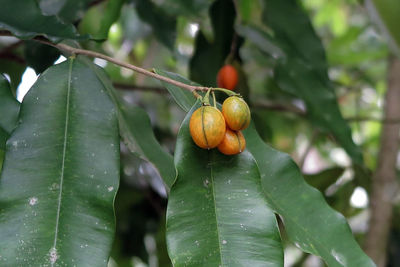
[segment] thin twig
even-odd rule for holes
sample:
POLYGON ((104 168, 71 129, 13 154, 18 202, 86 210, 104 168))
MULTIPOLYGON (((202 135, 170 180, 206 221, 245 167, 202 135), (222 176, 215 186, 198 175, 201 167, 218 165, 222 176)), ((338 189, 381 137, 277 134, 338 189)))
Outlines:
MULTIPOLYGON (((138 73, 149 76, 156 79, 163 81, 189 91, 193 93, 196 98, 202 97, 195 91, 206 91, 210 89, 210 87, 196 86, 189 85, 169 78, 155 73, 155 72, 147 70, 137 66, 130 64, 100 53, 88 50, 77 48, 72 47, 68 45, 60 43, 56 44, 50 41, 43 37, 36 37, 32 40, 34 40, 47 45, 52 46, 60 50, 76 55, 83 55, 91 57, 103 59, 107 61, 128 69, 130 69, 138 73)), ((0 35, 5 36, 13 36, 9 31, 0 30, 0 35)))
POLYGON ((206 87, 189 85, 181 82, 176 81, 167 77, 160 75, 148 70, 139 67, 119 60, 103 54, 96 52, 88 50, 76 48, 70 46, 62 43, 56 44, 42 38, 36 39, 40 42, 54 47, 60 50, 68 52, 72 54, 79 55, 84 55, 97 58, 100 58, 125 68, 130 69, 139 73, 165 82, 187 90, 193 93, 195 97, 199 97, 196 91, 206 91, 210 88, 206 87))
POLYGON ((345 119, 349 122, 354 122, 371 121, 375 121, 381 123, 393 124, 400 123, 400 119, 384 119, 372 117, 366 116, 357 116, 353 117, 348 117, 345 119))

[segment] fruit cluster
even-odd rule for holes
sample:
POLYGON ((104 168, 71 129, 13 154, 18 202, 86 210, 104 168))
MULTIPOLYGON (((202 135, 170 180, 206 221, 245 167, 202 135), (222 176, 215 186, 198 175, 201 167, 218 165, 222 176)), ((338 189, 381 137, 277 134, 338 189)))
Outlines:
POLYGON ((189 125, 190 129, 190 133, 194 142, 200 147, 206 149, 211 149, 217 147, 220 152, 226 155, 232 155, 240 153, 245 149, 246 142, 241 130, 247 128, 250 122, 250 111, 248 105, 241 97, 235 96, 229 96, 224 102, 222 106, 222 113, 217 107, 213 107, 206 103, 192 114, 189 125))

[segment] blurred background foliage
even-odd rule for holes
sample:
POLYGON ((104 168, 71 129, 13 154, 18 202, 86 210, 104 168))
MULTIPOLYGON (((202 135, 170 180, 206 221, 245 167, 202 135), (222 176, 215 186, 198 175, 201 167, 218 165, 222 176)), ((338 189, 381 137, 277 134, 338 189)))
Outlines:
MULTIPOLYGON (((387 60, 389 53, 388 42, 371 20, 363 1, 351 0, 305 0, 296 2, 305 13, 284 5, 285 1, 219 0, 109 0, 61 1, 39 0, 40 8, 44 14, 56 14, 64 20, 75 24, 81 34, 90 34, 98 42, 86 41, 83 48, 101 52, 129 63, 147 68, 155 67, 178 73, 206 86, 215 86, 218 69, 226 62, 234 64, 240 72, 239 92, 250 102, 257 128, 263 139, 277 149, 287 152, 297 161, 309 183, 323 192, 329 204, 346 216, 358 240, 362 242, 367 225, 370 173, 376 168, 381 124, 383 97, 386 90, 387 60), (297 56, 290 53, 297 50, 282 41, 307 27, 294 19, 304 20, 304 15, 309 18, 316 34, 305 30, 304 39, 299 38, 292 44, 307 57, 299 61, 297 56), (308 83, 293 85, 304 89, 301 93, 291 91, 290 77, 279 76, 279 68, 305 76, 308 83), (336 112, 336 98, 340 112, 337 125, 320 123, 321 114, 336 112), (308 66, 308 57, 313 58, 312 72, 303 73, 295 65, 308 66), (320 100, 317 93, 310 94, 309 90, 317 84, 322 86, 320 100), (308 46, 308 38, 321 40, 322 47, 308 46), (268 14, 268 8, 281 4, 281 13, 268 14), (360 150, 346 136, 346 127, 350 127, 353 140, 360 150), (326 101, 325 96, 333 102, 327 108, 319 101, 326 101), (279 31, 284 38, 279 40, 279 31), (358 166, 352 164, 358 161, 358 166)), ((165 225, 166 191, 156 170, 152 165, 129 152, 125 145, 121 143, 121 184, 116 201, 117 233, 109 266, 171 266, 165 246, 165 225)), ((124 101, 141 107, 147 111, 156 136, 167 152, 173 153, 178 129, 185 114, 156 80, 137 74, 96 58, 95 63, 104 67, 124 101)), ((25 86, 21 81, 29 75, 38 75, 60 57, 54 48, 1 36, 0 41, 0 72, 6 74, 20 100, 25 86)), ((324 266, 320 259, 304 254, 289 242, 285 242, 285 266, 324 266)), ((389 250, 389 266, 399 266, 400 228, 399 216, 395 215, 389 250)), ((0 147, 0 159, 4 156, 0 147)), ((394 213, 399 214, 399 206, 394 213)))

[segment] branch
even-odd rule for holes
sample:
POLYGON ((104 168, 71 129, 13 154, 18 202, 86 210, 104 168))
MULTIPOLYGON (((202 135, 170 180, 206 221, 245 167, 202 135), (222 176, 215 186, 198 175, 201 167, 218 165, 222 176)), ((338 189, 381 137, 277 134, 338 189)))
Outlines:
MULTIPOLYGON (((147 70, 137 66, 130 64, 100 53, 88 50, 77 48, 72 47, 68 45, 60 43, 56 44, 50 41, 43 37, 36 37, 32 40, 34 40, 47 45, 52 46, 62 51, 64 51, 74 55, 83 55, 96 58, 100 58, 125 68, 130 69, 136 72, 165 82, 176 86, 189 91, 193 93, 196 98, 198 98, 201 96, 195 91, 206 91, 210 89, 210 87, 196 86, 189 85, 181 82, 176 81, 167 77, 157 74, 152 71, 147 70)), ((1 30, 0 35, 5 36, 13 36, 10 32, 1 30)))
MULTIPOLYGON (((372 185, 371 203, 370 207, 371 211, 371 217, 369 222, 369 226, 364 245, 366 252, 374 260, 378 267, 382 267, 386 266, 387 245, 393 216, 393 200, 398 188, 396 170, 396 163, 398 154, 400 122, 389 124, 384 124, 381 135, 381 142, 379 152, 378 163, 377 168, 373 176, 372 185)), ((394 120, 400 117, 400 105, 397 103, 400 98, 400 76, 397 74, 400 73, 400 60, 394 57, 390 61, 389 75, 388 80, 388 87, 385 98, 385 103, 384 112, 385 120, 394 120)))
POLYGON ((388 119, 390 118, 380 119, 382 118, 377 118, 366 116, 357 116, 355 117, 348 117, 345 119, 349 122, 353 122, 368 121, 375 121, 380 123, 389 124, 395 124, 400 123, 400 119, 396 118, 388 119))

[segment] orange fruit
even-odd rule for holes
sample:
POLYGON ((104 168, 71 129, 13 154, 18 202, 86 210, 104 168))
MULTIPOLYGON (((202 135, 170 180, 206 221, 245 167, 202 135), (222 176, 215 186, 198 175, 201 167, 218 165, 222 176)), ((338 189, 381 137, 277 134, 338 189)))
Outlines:
POLYGON ((194 142, 200 147, 206 149, 217 147, 224 137, 226 129, 226 126, 224 118, 222 114, 218 109, 211 106, 202 106, 195 111, 192 115, 189 123, 190 133, 194 142))
POLYGON ((235 96, 231 96, 226 99, 223 103, 222 108, 222 113, 229 128, 236 131, 244 129, 248 127, 250 123, 251 118, 250 114, 250 110, 246 102, 240 97, 235 96))
POLYGON ((217 147, 220 152, 226 155, 233 155, 241 153, 245 149, 246 143, 245 139, 243 135, 240 131, 233 131, 227 128, 226 131, 224 138, 221 143, 217 147))
POLYGON ((234 90, 237 84, 238 80, 238 74, 235 68, 231 65, 224 65, 219 71, 217 75, 217 84, 219 88, 223 88, 231 90, 234 90))

